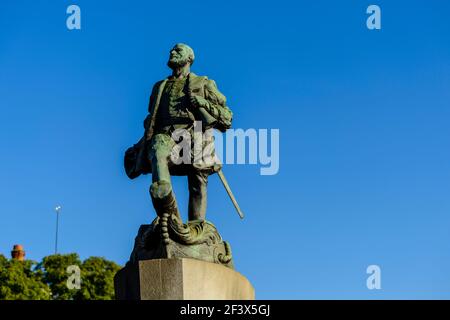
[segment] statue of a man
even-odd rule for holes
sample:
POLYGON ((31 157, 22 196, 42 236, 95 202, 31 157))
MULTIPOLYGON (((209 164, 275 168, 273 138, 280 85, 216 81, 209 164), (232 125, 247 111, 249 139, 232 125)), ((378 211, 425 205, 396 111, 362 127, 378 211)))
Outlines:
MULTIPOLYGON (((207 192, 207 183, 209 175, 221 169, 220 162, 197 162, 193 160, 188 163, 175 164, 172 155, 176 142, 173 135, 174 131, 184 130, 189 133, 193 141, 195 126, 200 123, 203 131, 213 128, 223 132, 231 127, 232 113, 226 104, 226 98, 217 88, 215 82, 204 76, 198 76, 190 71, 195 58, 193 50, 185 44, 180 43, 171 48, 169 60, 167 64, 172 70, 172 75, 165 79, 156 83, 153 87, 148 108, 149 113, 144 122, 145 133, 139 142, 127 150, 125 157, 125 168, 128 176, 133 179, 141 174, 152 173, 152 184, 150 188, 150 193, 156 212, 160 217, 163 213, 176 215, 181 221, 171 183, 171 175, 186 175, 188 179, 189 195, 189 203, 188 214, 189 220, 204 220, 206 214, 207 192)), ((206 135, 206 141, 202 141, 202 148, 213 145, 213 135, 206 135)))

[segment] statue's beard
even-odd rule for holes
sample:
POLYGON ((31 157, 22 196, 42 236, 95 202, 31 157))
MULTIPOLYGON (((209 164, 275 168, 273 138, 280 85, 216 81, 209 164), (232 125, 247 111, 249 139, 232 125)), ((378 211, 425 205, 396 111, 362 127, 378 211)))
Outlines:
POLYGON ((169 67, 170 68, 173 70, 184 67, 185 65, 189 63, 189 58, 180 58, 172 57, 174 58, 170 58, 167 64, 169 67))

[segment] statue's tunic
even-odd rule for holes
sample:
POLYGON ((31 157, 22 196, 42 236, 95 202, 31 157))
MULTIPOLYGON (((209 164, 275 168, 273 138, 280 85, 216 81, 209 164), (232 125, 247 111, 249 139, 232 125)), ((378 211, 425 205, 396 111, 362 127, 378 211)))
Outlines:
POLYGON ((163 90, 158 111, 156 117, 155 132, 167 132, 172 129, 172 125, 176 128, 187 128, 193 124, 193 119, 189 117, 188 111, 189 105, 188 97, 185 92, 186 90, 186 78, 181 79, 168 79, 163 90))

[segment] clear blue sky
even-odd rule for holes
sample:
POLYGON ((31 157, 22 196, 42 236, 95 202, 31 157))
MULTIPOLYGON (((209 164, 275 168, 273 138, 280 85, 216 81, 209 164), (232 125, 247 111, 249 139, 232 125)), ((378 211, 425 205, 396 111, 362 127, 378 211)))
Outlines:
MULTIPOLYGON (((195 72, 214 78, 235 114, 234 128, 280 128, 280 172, 274 176, 260 176, 258 165, 225 166, 226 175, 247 217, 240 222, 216 175, 210 178, 208 218, 219 227, 222 236, 232 244, 236 268, 252 281, 259 299, 358 298, 450 298, 450 19, 450 3, 446 1, 140 1, 75 1, 0 1, 0 253, 8 256, 13 243, 24 244, 29 259, 39 260, 54 251, 55 205, 61 204, 60 252, 78 252, 82 258, 99 255, 123 264, 127 261, 139 225, 153 220, 154 214, 148 194, 150 176, 128 181, 122 167, 123 152, 141 136, 151 85, 169 74, 166 64, 169 48, 177 42, 187 42, 196 50, 195 72), (369 31, 366 27, 366 7, 374 2, 382 8, 382 31, 369 31), (82 30, 66 30, 66 7, 74 2, 82 8, 82 30), (382 269, 382 290, 372 292, 366 288, 366 268, 373 263, 382 269)), ((185 178, 176 178, 175 189, 181 207, 186 210, 187 194, 185 178)))

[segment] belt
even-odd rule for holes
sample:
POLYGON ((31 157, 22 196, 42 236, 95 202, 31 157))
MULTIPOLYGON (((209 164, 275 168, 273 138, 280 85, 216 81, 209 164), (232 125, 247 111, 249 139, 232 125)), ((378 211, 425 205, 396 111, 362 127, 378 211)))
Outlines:
POLYGON ((166 133, 170 135, 176 130, 178 129, 182 129, 189 130, 192 128, 193 124, 194 123, 186 123, 182 124, 180 123, 178 124, 173 124, 165 126, 160 127, 155 131, 158 133, 166 133))

